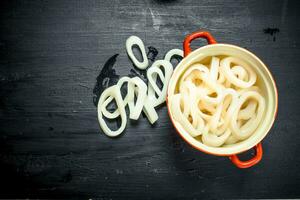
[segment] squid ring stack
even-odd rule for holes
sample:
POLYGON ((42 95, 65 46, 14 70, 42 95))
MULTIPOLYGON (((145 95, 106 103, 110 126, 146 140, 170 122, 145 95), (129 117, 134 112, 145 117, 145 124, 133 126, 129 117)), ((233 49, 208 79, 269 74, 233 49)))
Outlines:
POLYGON ((247 139, 253 134, 262 121, 266 107, 265 100, 257 84, 257 76, 255 72, 247 62, 239 58, 228 56, 212 56, 202 60, 210 60, 210 63, 204 62, 198 62, 191 64, 189 68, 182 74, 177 83, 178 92, 170 97, 170 108, 175 120, 193 137, 200 141, 207 146, 218 147, 225 145, 230 145, 247 139))

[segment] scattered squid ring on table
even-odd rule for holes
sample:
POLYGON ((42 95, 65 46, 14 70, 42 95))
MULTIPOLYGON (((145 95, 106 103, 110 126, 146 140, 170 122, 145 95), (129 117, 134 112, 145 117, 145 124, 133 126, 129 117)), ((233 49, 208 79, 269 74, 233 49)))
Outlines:
POLYGON ((130 58, 136 67, 140 69, 146 69, 148 67, 149 63, 148 59, 147 58, 145 47, 143 42, 139 37, 135 36, 130 36, 126 41, 126 47, 127 53, 130 58), (139 48, 141 52, 143 60, 142 62, 138 61, 139 60, 135 57, 132 49, 134 45, 137 45, 139 48))
POLYGON ((194 63, 183 73, 177 84, 178 92, 169 98, 172 113, 176 121, 191 135, 208 146, 217 147, 224 145, 229 145, 249 138, 254 132, 262 121, 266 107, 265 99, 257 85, 257 76, 255 72, 248 63, 241 59, 234 57, 218 57, 207 57, 211 60, 209 66, 202 63, 194 63))
POLYGON ((114 85, 106 89, 101 95, 99 99, 97 108, 98 112, 98 117, 99 123, 101 128, 105 134, 111 137, 113 137, 117 136, 123 132, 126 126, 127 118, 125 109, 125 105, 121 95, 120 89, 118 85, 114 85), (116 102, 118 111, 121 117, 121 124, 120 128, 114 131, 111 130, 107 125, 103 117, 102 110, 102 106, 108 97, 109 99, 110 97, 114 98, 116 102))
POLYGON ((184 55, 182 54, 184 54, 182 50, 180 49, 170 49, 172 50, 168 51, 164 58, 164 60, 166 60, 170 62, 171 62, 172 58, 174 57, 178 57, 183 58, 184 55))
MULTIPOLYGON (((173 67, 170 60, 175 56, 183 57, 183 51, 178 49, 173 49, 166 53, 165 60, 157 60, 147 70, 148 87, 139 77, 130 78, 125 76, 120 79, 117 84, 106 89, 101 95, 99 99, 97 108, 98 114, 98 120, 101 128, 106 135, 112 137, 120 135, 125 129, 127 121, 126 109, 125 108, 128 104, 129 112, 129 118, 137 121, 142 111, 145 114, 151 124, 155 123, 158 119, 158 115, 155 109, 157 106, 165 102, 166 98, 168 84, 173 72, 173 67), (105 118, 112 120, 116 119, 121 116, 121 125, 118 129, 114 131, 109 128, 105 120, 105 118), (116 109, 111 113, 107 108, 112 102, 114 99, 116 103, 116 109), (124 99, 121 94, 121 89, 123 85, 127 85, 127 90, 124 99), (157 84, 157 79, 159 78, 162 83, 161 89, 157 84)), ((136 67, 145 71, 149 64, 144 44, 142 40, 136 36, 131 36, 126 41, 126 50, 131 60, 136 67), (142 63, 138 60, 133 53, 132 49, 136 44, 141 52, 143 59, 142 63)))
POLYGON ((169 61, 163 60, 158 60, 153 63, 153 65, 147 70, 148 88, 148 95, 153 102, 154 107, 155 107, 165 102, 166 98, 168 84, 170 79, 173 72, 173 68, 172 65, 169 61), (163 83, 163 86, 161 90, 156 83, 157 79, 157 74, 163 83), (155 92, 158 96, 156 99, 155 92))

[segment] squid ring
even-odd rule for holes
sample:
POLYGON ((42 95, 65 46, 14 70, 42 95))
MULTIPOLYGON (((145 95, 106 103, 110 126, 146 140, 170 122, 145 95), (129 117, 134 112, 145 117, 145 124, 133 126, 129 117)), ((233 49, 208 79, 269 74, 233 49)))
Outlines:
POLYGON ((251 67, 247 63, 240 59, 235 57, 227 57, 222 60, 220 64, 221 64, 221 68, 220 68, 222 71, 227 80, 232 83, 232 84, 241 88, 246 88, 250 87, 256 82, 257 76, 256 74, 251 67), (236 77, 232 71, 231 67, 231 63, 237 64, 238 66, 242 66, 246 69, 249 74, 249 80, 247 81, 245 81, 236 77))
POLYGON ((174 56, 178 56, 182 58, 183 58, 183 51, 180 49, 172 49, 168 51, 164 58, 164 60, 168 60, 167 61, 171 62, 171 60, 174 56))
MULTIPOLYGON (((147 94, 146 95, 147 88, 146 84, 138 77, 131 78, 127 77, 123 77, 118 81, 117 85, 121 88, 124 83, 126 82, 128 83, 127 88, 127 93, 124 99, 124 103, 125 107, 128 103, 130 114, 129 116, 131 120, 132 119, 136 120, 138 119, 143 108, 143 107, 147 94), (135 93, 137 97, 136 99, 136 103, 134 105, 134 97, 135 93)), ((101 110, 104 116, 110 119, 112 119, 118 117, 120 113, 119 112, 118 110, 115 110, 115 112, 111 113, 107 111, 106 107, 113 99, 112 97, 108 97, 104 102, 101 108, 101 110)))
POLYGON ((194 137, 198 136, 202 134, 202 130, 201 127, 194 128, 187 118, 184 116, 181 110, 180 105, 181 98, 181 94, 177 94, 171 97, 171 99, 170 104, 171 102, 172 113, 176 121, 178 121, 183 127, 186 130, 194 137))
POLYGON ((140 69, 146 69, 148 67, 149 63, 146 53, 144 44, 142 40, 139 37, 135 36, 130 36, 126 41, 126 47, 127 53, 130 58, 136 67, 140 69), (141 52, 143 59, 143 61, 142 62, 138 61, 133 52, 132 47, 135 45, 137 45, 139 48, 141 52))
POLYGON ((240 98, 236 109, 232 116, 231 122, 231 126, 232 132, 235 137, 240 140, 243 140, 249 137, 255 130, 259 125, 262 119, 264 113, 265 107, 265 101, 263 97, 258 93, 254 91, 250 91, 242 94, 240 98), (237 122, 237 120, 240 109, 244 103, 245 102, 250 98, 255 99, 258 103, 257 114, 252 116, 244 125, 239 128, 237 122))
POLYGON ((118 85, 114 85, 104 90, 99 99, 97 108, 98 114, 98 120, 101 128, 106 135, 111 137, 115 137, 122 133, 126 127, 127 119, 124 102, 121 95, 120 91, 120 87, 118 85), (120 114, 121 118, 121 125, 118 129, 114 131, 109 128, 106 123, 103 117, 101 107, 102 107, 105 100, 110 97, 110 96, 114 98, 116 102, 117 106, 117 109, 120 114))
POLYGON ((165 102, 166 98, 167 89, 169 82, 170 79, 173 72, 173 68, 170 62, 169 62, 165 60, 156 60, 152 65, 147 71, 148 85, 148 97, 153 100, 154 104, 153 102, 154 107, 155 107, 165 102), (163 82, 163 86, 162 89, 159 89, 156 83, 158 74, 163 82), (163 75, 163 71, 159 68, 163 68, 165 73, 163 75), (159 96, 157 97, 155 96, 155 92, 159 96))

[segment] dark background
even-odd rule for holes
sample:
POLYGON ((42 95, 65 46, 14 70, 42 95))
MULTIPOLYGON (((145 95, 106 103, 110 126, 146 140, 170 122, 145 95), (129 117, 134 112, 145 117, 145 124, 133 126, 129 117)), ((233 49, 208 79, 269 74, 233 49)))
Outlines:
MULTIPOLYGON (((300 49, 299 2, 290 0, 254 1, 189 0, 161 1, 147 0, 123 1, 119 0, 95 1, 90 0, 28 1, 3 1, 0 6, 0 197, 41 198, 66 198, 70 197, 85 198, 123 199, 184 198, 190 199, 211 198, 287 198, 300 197, 300 146, 299 117, 300 91, 298 87, 300 82, 300 49), (168 50, 174 48, 181 48, 184 35, 200 29, 209 30, 218 42, 234 44, 249 49, 262 59, 272 72, 276 80, 279 92, 279 107, 278 116, 274 126, 263 142, 264 154, 262 161, 256 167, 241 170, 232 165, 228 158, 212 156, 196 151, 185 143, 175 132, 167 115, 166 106, 158 110, 160 119, 153 128, 143 116, 137 123, 128 122, 126 132, 116 139, 107 138, 99 129, 93 91, 99 74, 104 64, 113 54, 120 53, 114 66, 116 75, 128 75, 133 67, 126 54, 124 41, 131 35, 137 35, 143 40, 146 46, 155 46, 159 52, 157 58, 161 59, 168 50)), ((192 44, 196 48, 205 44, 202 40, 192 44)))

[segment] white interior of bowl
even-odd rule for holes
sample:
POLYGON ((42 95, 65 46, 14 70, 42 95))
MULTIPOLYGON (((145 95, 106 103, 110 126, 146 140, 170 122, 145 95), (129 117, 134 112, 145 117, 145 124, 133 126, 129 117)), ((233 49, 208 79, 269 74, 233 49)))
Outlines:
POLYGON ((252 135, 247 139, 241 142, 231 145, 219 147, 213 147, 207 146, 201 142, 192 137, 189 133, 184 130, 180 124, 173 119, 172 112, 168 104, 168 107, 173 124, 177 130, 187 142, 196 148, 212 154, 219 155, 230 155, 239 153, 247 150, 253 147, 261 141, 266 135, 274 122, 277 109, 277 92, 276 88, 275 83, 269 71, 262 61, 260 60, 253 54, 247 50, 234 45, 224 44, 214 44, 212 45, 208 45, 195 50, 182 60, 177 66, 170 80, 168 88, 168 98, 176 93, 176 86, 178 81, 183 73, 194 63, 199 62, 208 56, 216 56, 220 55, 233 56, 241 58, 247 61, 253 68, 256 72, 258 77, 257 82, 258 86, 262 89, 263 94, 266 99, 266 109, 264 119, 263 121, 252 135))

